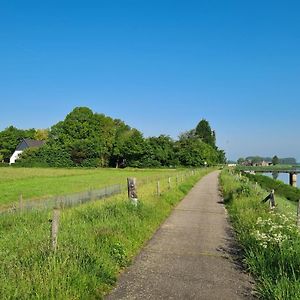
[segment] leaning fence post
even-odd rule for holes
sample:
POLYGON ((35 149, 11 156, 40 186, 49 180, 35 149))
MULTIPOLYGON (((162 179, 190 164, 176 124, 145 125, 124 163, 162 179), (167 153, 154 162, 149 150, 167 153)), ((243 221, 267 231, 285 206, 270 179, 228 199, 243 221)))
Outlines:
POLYGON ((300 227, 300 200, 298 200, 297 216, 297 222, 296 222, 299 229, 300 227))
POLYGON ((57 247, 57 240, 59 224, 60 211, 59 209, 55 207, 53 210, 53 214, 51 222, 51 249, 54 251, 56 251, 57 247))
POLYGON ((161 182, 157 181, 157 196, 160 196, 160 183, 161 182))
POLYGON ((268 201, 269 200, 270 209, 276 208, 275 207, 275 192, 273 188, 270 193, 266 198, 261 201, 262 203, 263 201, 263 203, 268 201))
POLYGON ((138 201, 136 186, 136 178, 127 178, 128 193, 128 197, 135 206, 137 205, 138 201))

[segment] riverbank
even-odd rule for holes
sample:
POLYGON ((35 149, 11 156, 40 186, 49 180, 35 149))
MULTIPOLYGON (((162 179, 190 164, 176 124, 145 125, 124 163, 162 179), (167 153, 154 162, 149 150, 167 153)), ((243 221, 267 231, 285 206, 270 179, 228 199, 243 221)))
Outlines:
POLYGON ((230 217, 236 233, 237 238, 242 248, 242 254, 244 263, 256 280, 256 289, 258 296, 264 299, 272 299, 293 300, 300 299, 300 236, 299 231, 295 224, 296 216, 296 205, 281 197, 276 197, 277 206, 274 210, 270 210, 268 204, 260 202, 269 192, 242 176, 241 178, 228 170, 224 170, 221 174, 220 179, 220 184, 230 217))

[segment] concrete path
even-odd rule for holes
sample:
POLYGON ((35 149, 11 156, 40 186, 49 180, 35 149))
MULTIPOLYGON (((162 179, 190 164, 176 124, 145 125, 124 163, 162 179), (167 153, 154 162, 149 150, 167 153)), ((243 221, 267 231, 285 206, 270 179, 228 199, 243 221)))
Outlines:
POLYGON ((228 224, 226 212, 220 198, 218 188, 218 171, 203 177, 177 207, 137 257, 131 267, 121 275, 116 288, 112 292, 106 299, 210 299, 227 300, 242 299, 252 299, 250 278, 240 270, 234 262, 232 254, 234 247, 230 228, 228 224))

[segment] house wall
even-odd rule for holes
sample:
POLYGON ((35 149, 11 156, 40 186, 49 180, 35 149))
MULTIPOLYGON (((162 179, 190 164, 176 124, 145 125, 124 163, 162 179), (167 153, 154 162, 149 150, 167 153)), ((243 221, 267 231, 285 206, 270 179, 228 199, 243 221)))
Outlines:
POLYGON ((24 151, 20 150, 16 150, 13 154, 10 159, 10 164, 16 163, 15 162, 19 157, 19 155, 24 151))

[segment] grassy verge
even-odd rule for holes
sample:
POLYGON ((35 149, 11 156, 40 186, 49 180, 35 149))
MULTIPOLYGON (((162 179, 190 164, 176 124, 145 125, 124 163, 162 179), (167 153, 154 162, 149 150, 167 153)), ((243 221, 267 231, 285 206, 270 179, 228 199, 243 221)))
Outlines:
POLYGON ((49 233, 51 212, 34 212, 3 215, 0 221, 0 299, 100 299, 112 288, 121 269, 127 266, 145 243, 169 214, 172 209, 185 195, 199 179, 211 170, 207 169, 198 171, 195 175, 187 178, 177 185, 174 180, 170 190, 167 180, 161 181, 161 196, 156 196, 156 183, 146 184, 138 188, 139 200, 138 206, 133 206, 127 199, 126 195, 118 195, 104 201, 100 201, 61 211, 57 253, 52 253, 49 248, 49 233))
POLYGON ((261 200, 269 193, 257 186, 244 177, 240 178, 226 170, 221 173, 220 180, 221 186, 230 217, 237 234, 238 240, 243 249, 245 263, 257 282, 257 291, 259 296, 264 299, 300 299, 300 238, 299 231, 295 224, 296 214, 296 208, 295 203, 292 203, 285 199, 276 196, 277 206, 272 212, 266 203, 261 203, 261 200))

